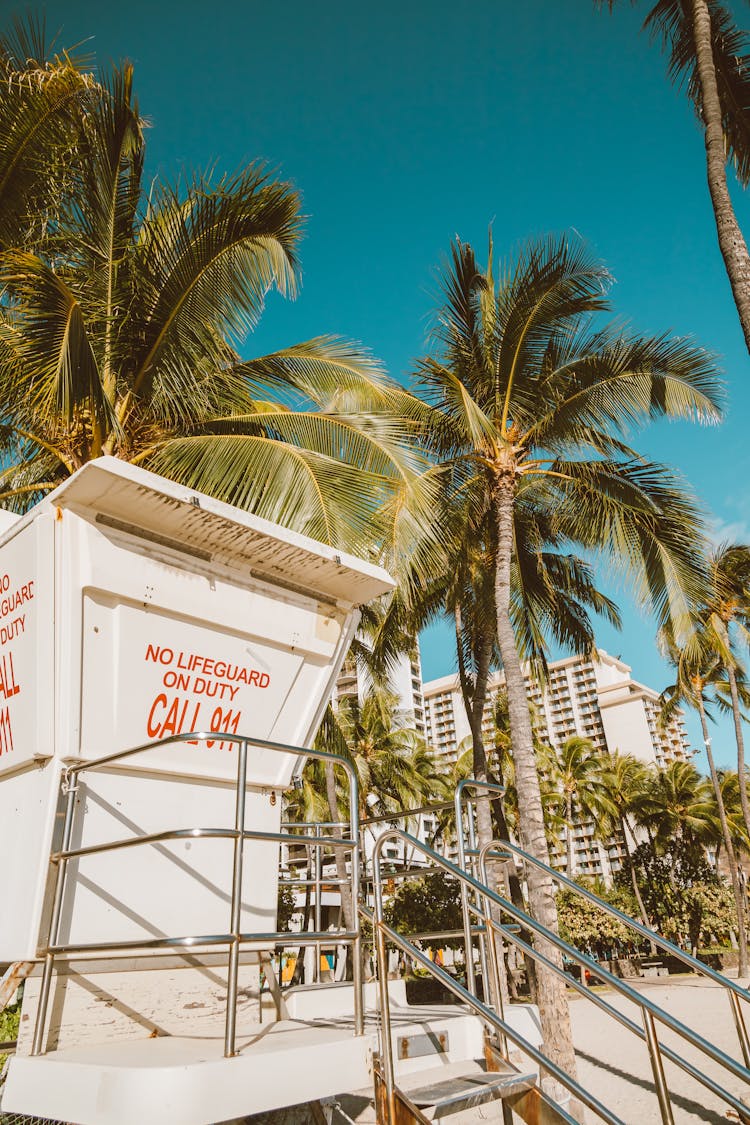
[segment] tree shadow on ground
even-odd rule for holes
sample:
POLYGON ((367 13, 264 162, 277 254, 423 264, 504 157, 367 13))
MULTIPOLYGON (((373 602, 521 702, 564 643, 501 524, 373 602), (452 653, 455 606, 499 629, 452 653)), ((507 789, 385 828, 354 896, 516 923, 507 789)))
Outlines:
MULTIPOLYGON (((575 1054, 581 1059, 598 1068, 602 1069, 632 1085, 637 1086, 652 1093, 654 1098, 654 1122, 658 1122, 660 1118, 656 1092, 656 1088, 653 1082, 639 1077, 612 1064, 578 1049, 575 1054)), ((676 1093, 670 1087, 670 1095, 673 1105, 693 1115, 697 1121, 706 1123, 706 1125, 727 1125, 727 1115, 711 1110, 690 1098, 676 1093)))

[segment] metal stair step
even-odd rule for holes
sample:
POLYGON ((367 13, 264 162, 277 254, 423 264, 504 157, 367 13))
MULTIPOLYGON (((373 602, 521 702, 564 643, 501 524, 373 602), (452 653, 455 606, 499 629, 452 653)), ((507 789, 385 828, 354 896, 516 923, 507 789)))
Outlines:
POLYGON ((534 1072, 524 1073, 513 1070, 502 1072, 486 1072, 479 1069, 446 1076, 439 1069, 420 1073, 420 1080, 429 1079, 425 1084, 403 1090, 411 1102, 424 1112, 427 1117, 435 1120, 482 1104, 494 1099, 500 1099, 533 1087, 538 1079, 534 1072))

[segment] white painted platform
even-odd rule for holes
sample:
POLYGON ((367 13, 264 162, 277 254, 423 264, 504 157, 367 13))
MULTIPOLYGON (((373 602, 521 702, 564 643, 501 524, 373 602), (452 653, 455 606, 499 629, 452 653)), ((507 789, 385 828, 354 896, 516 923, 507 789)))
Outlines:
POLYGON ((371 1036, 355 1038, 348 1028, 302 1021, 284 1021, 260 1028, 257 1035, 239 1042, 240 1053, 233 1059, 223 1059, 221 1040, 171 1037, 66 1049, 38 1057, 12 1058, 2 1094, 2 1111, 47 1117, 81 1125, 209 1125, 248 1114, 331 1095, 350 1075, 359 1087, 370 1083, 371 1036))
MULTIPOLYGON (((79 1125, 209 1125, 247 1115, 372 1087, 371 1055, 377 1048, 377 1014, 369 1010, 365 1036, 354 1037, 352 1016, 343 1013, 327 1018, 295 1018, 261 1026, 238 1040, 239 1056, 223 1059, 221 1039, 212 1037, 164 1037, 68 1048, 37 1057, 16 1056, 10 1060, 7 1079, 0 1093, 0 1110, 56 1119, 79 1125)), ((482 1027, 477 1019, 458 1006, 411 1007, 400 1003, 401 991, 396 983, 392 1005, 392 1033, 396 1058, 400 1037, 447 1037, 446 1063, 482 1055, 482 1027)), ((337 1004, 329 990, 320 989, 316 999, 311 989, 290 998, 290 1009, 344 1007, 352 989, 340 990, 337 1004), (330 993, 326 1003, 321 1003, 322 992, 330 993)), ((416 1073, 436 1065, 434 1052, 398 1063, 398 1074, 416 1073)), ((534 1041, 536 1027, 530 1007, 520 1006, 512 1012, 514 1024, 534 1041)))

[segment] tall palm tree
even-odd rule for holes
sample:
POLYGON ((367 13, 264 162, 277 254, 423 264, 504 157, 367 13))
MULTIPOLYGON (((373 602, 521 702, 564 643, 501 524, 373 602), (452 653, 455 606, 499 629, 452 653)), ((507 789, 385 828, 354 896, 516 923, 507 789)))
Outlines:
MULTIPOLYGON (((462 550, 463 523, 454 534, 450 525, 451 496, 459 490, 476 510, 475 521, 491 520, 495 531, 494 571, 496 636, 507 687, 519 805, 521 842, 537 859, 548 862, 545 826, 524 677, 512 610, 512 577, 515 511, 527 507, 547 514, 561 540, 592 551, 606 549, 613 563, 631 576, 644 600, 661 617, 687 618, 702 577, 693 552, 699 526, 695 509, 674 477, 664 468, 645 462, 623 440, 632 424, 662 415, 716 420, 720 415, 715 365, 704 351, 682 340, 640 337, 615 325, 594 330, 589 317, 607 307, 608 273, 577 241, 549 238, 531 242, 503 266, 496 285, 491 259, 482 271, 470 246, 456 241, 443 277, 443 295, 437 312, 433 351, 419 365, 416 384, 435 413, 425 439, 443 470, 447 501, 438 523, 449 569, 462 550)), ((538 998, 545 1044, 562 1067, 575 1068, 564 987, 552 973, 540 973, 538 998)), ((530 906, 537 919, 554 930, 558 924, 551 880, 534 868, 528 874, 530 906)), ((557 957, 554 948, 543 946, 546 956, 557 957)))
POLYGON ((738 633, 745 649, 750 639, 750 546, 743 544, 722 544, 711 555, 709 561, 710 593, 707 609, 709 631, 715 642, 715 650, 724 668, 728 681, 737 750, 737 770, 739 795, 746 831, 750 837, 750 800, 748 794, 737 656, 736 647, 732 634, 738 633))
POLYGON ((400 488, 410 456, 389 423, 376 415, 392 392, 375 364, 361 349, 331 337, 319 337, 256 359, 241 360, 236 347, 259 319, 269 290, 293 296, 299 278, 300 202, 297 191, 254 164, 231 176, 198 175, 178 185, 144 181, 145 149, 143 123, 133 91, 133 68, 127 63, 89 89, 74 151, 66 166, 70 181, 57 213, 32 246, 12 246, 0 254, 0 454, 0 503, 22 511, 86 461, 105 453, 118 456, 321 540, 364 552, 384 537, 379 515, 400 488))
MULTIPOLYGON (((474 778, 481 781, 496 781, 484 734, 490 698, 490 675, 501 663, 494 629, 487 629, 487 621, 495 621, 495 528, 491 518, 476 526, 469 505, 462 506, 462 496, 447 497, 451 506, 450 521, 459 550, 451 555, 451 563, 414 594, 408 607, 398 593, 390 603, 378 640, 377 652, 381 659, 405 633, 413 635, 440 616, 451 622, 454 631, 459 683, 471 733, 474 778)), ((547 514, 528 505, 518 505, 514 512, 515 551, 511 571, 511 614, 521 654, 535 675, 544 677, 550 641, 572 652, 590 651, 595 644, 592 614, 598 614, 619 628, 620 620, 616 605, 597 588, 591 566, 562 542, 547 514)), ((477 804, 478 834, 482 846, 490 841, 492 830, 489 808, 491 803, 497 833, 503 838, 507 833, 502 797, 489 801, 480 795, 477 804)), ((502 689, 492 705, 495 736, 506 737, 507 699, 502 689), (502 719, 498 709, 503 700, 502 719)))
POLYGON ((656 770, 649 780, 643 797, 639 804, 638 822, 650 829, 656 848, 666 849, 676 840, 688 847, 698 847, 713 841, 714 829, 711 810, 712 802, 712 788, 710 782, 699 774, 693 763, 677 760, 660 769, 656 770))
MULTIPOLYGON (((716 768, 708 729, 705 702, 705 692, 716 675, 718 664, 710 652, 705 635, 698 634, 689 648, 670 650, 670 658, 677 672, 676 682, 662 693, 662 718, 668 718, 678 704, 684 701, 698 712, 709 767, 712 790, 720 828, 720 837, 726 852, 737 913, 738 927, 739 975, 744 978, 748 972, 745 893, 741 884, 733 840, 730 830, 719 777, 716 768)), ((683 825, 675 825, 671 816, 658 826, 658 833, 677 829, 683 832, 691 825, 688 817, 683 825)), ((698 825, 699 832, 705 833, 710 819, 706 808, 697 815, 703 823, 698 825)), ((686 791, 690 783, 688 771, 684 769, 680 776, 686 791)))
POLYGON ((369 815, 384 815, 402 812, 427 803, 431 798, 443 795, 443 775, 421 736, 414 728, 402 725, 398 716, 398 698, 393 692, 380 686, 369 689, 361 702, 357 696, 345 696, 331 714, 335 724, 322 730, 319 739, 326 749, 339 753, 351 763, 359 782, 359 814, 363 820, 369 815))
POLYGON ((56 49, 47 40, 44 18, 31 17, 12 19, 10 30, 0 36, 0 79, 4 94, 0 102, 0 248, 27 245, 39 237, 56 213, 71 184, 70 168, 74 161, 83 112, 96 85, 93 75, 87 73, 74 53, 56 49))
POLYGON ((637 843, 635 834, 633 813, 637 806, 638 799, 645 789, 651 772, 649 766, 632 755, 620 752, 619 748, 611 755, 604 773, 603 781, 605 786, 609 803, 614 807, 621 845, 624 853, 632 889, 644 925, 651 927, 651 922, 645 907, 632 860, 631 842, 637 843))
MULTIPOLYGON (((734 771, 718 769, 718 773, 721 796, 730 836, 737 861, 742 854, 747 854, 750 849, 750 840, 746 832, 740 799, 738 774, 734 771)), ((720 870, 719 863, 724 838, 720 836, 716 844, 716 860, 717 874, 720 870)), ((717 822, 719 821, 718 806, 714 811, 717 822)))
POLYGON ((582 822, 594 822, 597 838, 611 837, 611 824, 617 810, 610 799, 606 778, 608 762, 595 748, 589 739, 579 736, 571 736, 562 743, 557 753, 550 757, 548 769, 550 785, 560 802, 566 841, 566 871, 568 878, 574 878, 573 854, 573 829, 582 822))
MULTIPOLYGON (((679 86, 685 86, 702 127, 706 157, 707 178, 719 243, 747 347, 750 352, 750 254, 732 205, 727 179, 726 165, 729 159, 743 188, 750 182, 750 42, 746 33, 736 26, 729 10, 718 0, 658 0, 646 15, 644 27, 661 40, 669 59, 668 77, 679 86)), ((613 8, 616 0, 595 0, 596 6, 613 8)))

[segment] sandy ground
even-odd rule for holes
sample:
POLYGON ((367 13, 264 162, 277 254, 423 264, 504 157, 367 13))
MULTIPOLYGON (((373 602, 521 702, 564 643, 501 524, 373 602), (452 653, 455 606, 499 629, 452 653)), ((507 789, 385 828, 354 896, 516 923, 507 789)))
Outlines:
MULTIPOLYGON (((658 1125, 661 1121, 646 1044, 583 997, 571 998, 571 1016, 579 1066, 579 1080, 629 1125, 658 1125)), ((672 978, 668 983, 662 979, 636 982, 635 986, 644 995, 737 1060, 741 1060, 740 1049, 726 992, 712 983, 692 977, 672 978)), ((695 1080, 665 1059, 665 1072, 674 1107, 675 1125, 718 1124, 738 1119, 727 1113, 727 1106, 695 1080)), ((702 1056, 673 1033, 659 1027, 659 1040, 693 1062, 731 1092, 750 1102, 750 1091, 740 1079, 727 1074, 718 1064, 701 1062, 702 1056)), ((642 1026, 638 1009, 629 1001, 602 989, 602 997, 642 1026)), ((750 1030, 750 1002, 744 1005, 746 1023, 750 1030)), ((588 1119, 593 1122, 595 1116, 589 1112, 588 1119)))

